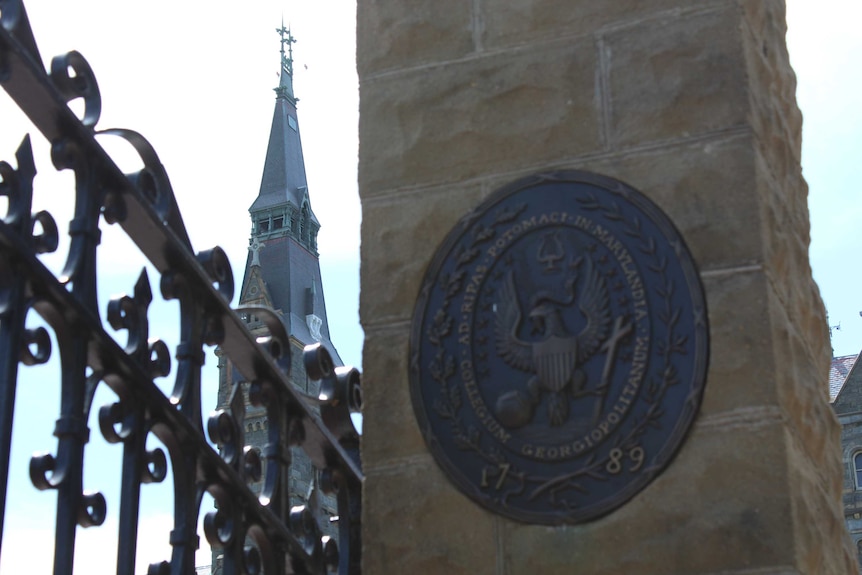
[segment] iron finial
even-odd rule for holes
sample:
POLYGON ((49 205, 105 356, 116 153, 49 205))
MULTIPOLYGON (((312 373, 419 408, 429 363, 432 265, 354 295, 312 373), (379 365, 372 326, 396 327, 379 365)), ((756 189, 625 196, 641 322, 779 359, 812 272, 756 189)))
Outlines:
POLYGON ((282 26, 275 31, 280 35, 280 49, 282 70, 292 77, 293 67, 292 46, 297 40, 293 37, 289 27, 285 27, 282 18, 282 26), (287 46, 287 55, 285 52, 285 43, 287 46))

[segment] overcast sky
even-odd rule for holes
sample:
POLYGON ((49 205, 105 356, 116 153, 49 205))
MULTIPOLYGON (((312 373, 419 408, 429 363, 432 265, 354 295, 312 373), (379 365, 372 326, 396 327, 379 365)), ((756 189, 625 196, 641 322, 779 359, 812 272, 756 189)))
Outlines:
MULTIPOLYGON (((309 2, 262 0, 240 4, 221 1, 178 1, 119 2, 106 0, 46 1, 28 3, 32 25, 46 64, 54 54, 74 49, 84 54, 96 73, 103 100, 100 128, 121 127, 138 130, 152 142, 168 171, 196 251, 219 245, 229 253, 239 283, 242 275, 250 227, 247 210, 257 194, 273 110, 279 65, 277 29, 283 14, 298 40, 294 47, 295 88, 312 206, 322 225, 319 240, 325 294, 332 338, 346 364, 360 364, 362 333, 358 326, 358 251, 360 214, 356 180, 358 98, 354 59, 355 4, 351 1, 319 0, 309 2)), ((798 99, 804 115, 803 171, 809 185, 812 222, 811 262, 834 325, 842 325, 832 341, 837 355, 857 353, 862 345, 862 303, 856 283, 862 201, 856 180, 862 132, 857 64, 862 52, 862 37, 855 28, 862 17, 862 4, 855 0, 788 0, 789 44, 799 82, 798 99)), ((50 554, 27 552, 53 512, 54 496, 34 492, 25 473, 30 452, 57 448, 51 433, 57 402, 29 376, 19 392, 19 405, 48 406, 18 415, 10 492, 11 515, 7 522, 0 572, 20 572, 19 561, 26 561, 27 572, 49 572, 50 554)), ((115 230, 105 228, 100 259, 100 296, 131 290, 143 261, 115 230)), ((53 173, 46 144, 34 133, 37 166, 36 199, 38 209, 50 208, 63 229, 71 218, 71 178, 53 173)), ((170 528, 170 494, 165 485, 145 489, 146 526, 139 544, 150 553, 139 562, 164 560, 169 552, 163 536, 170 528)), ((115 480, 105 481, 104 470, 119 469, 117 450, 100 447, 98 432, 93 429, 86 487, 106 491, 110 513, 116 513, 115 480)), ((0 94, 0 158, 9 160, 29 127, 4 94, 0 94)), ((98 553, 113 530, 114 514, 103 529, 82 530, 81 556, 91 574, 113 571, 98 553)), ((176 336, 176 310, 155 296, 151 334, 172 341, 176 336)), ((209 354, 206 394, 215 402, 214 358, 209 354)), ((113 400, 107 390, 97 397, 96 405, 113 400)), ((63 259, 55 256, 47 261, 57 271, 63 259)), ((57 365, 40 368, 33 374, 46 374, 57 365)))
POLYGON ((862 273, 857 263, 862 240, 862 196, 858 168, 862 151, 862 108, 859 104, 862 81, 856 72, 862 49, 862 36, 857 28, 862 15, 862 3, 855 0, 831 0, 815 2, 808 0, 788 0, 788 40, 791 60, 798 78, 797 99, 803 113, 803 174, 809 184, 809 205, 812 223, 811 264, 833 326, 840 326, 840 330, 833 330, 833 347, 836 355, 858 354, 862 345, 862 293, 858 287, 862 273))

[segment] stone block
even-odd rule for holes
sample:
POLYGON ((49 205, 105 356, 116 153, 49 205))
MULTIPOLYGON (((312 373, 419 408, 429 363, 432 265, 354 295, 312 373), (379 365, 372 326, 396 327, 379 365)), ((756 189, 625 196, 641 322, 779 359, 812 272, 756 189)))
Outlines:
POLYGON ((711 276, 704 279, 710 327, 710 362, 701 413, 701 418, 742 408, 774 405, 778 399, 774 373, 776 360, 773 356, 772 329, 769 311, 769 286, 762 270, 711 276))
POLYGON ((760 2, 744 2, 740 4, 745 22, 742 36, 749 87, 751 110, 750 121, 773 171, 779 177, 798 175, 801 158, 802 116, 795 99, 796 77, 790 63, 785 40, 786 33, 785 4, 779 0, 765 0, 760 2))
POLYGON ((453 63, 448 66, 386 76, 362 82, 360 92, 360 194, 363 199, 399 188, 464 181, 496 172, 508 172, 519 168, 572 157, 601 146, 599 103, 597 99, 595 50, 592 39, 588 38, 550 47, 514 50, 453 63))
POLYGON ((593 0, 537 0, 530 2, 513 2, 509 0, 484 0, 481 4, 482 44, 485 49, 496 49, 531 42, 539 42, 556 37, 596 33, 608 27, 629 26, 642 20, 659 17, 670 10, 690 11, 728 3, 728 0, 654 0, 647 2, 640 0, 616 0, 612 2, 597 2, 593 0))
POLYGON ((755 165, 752 155, 754 143, 750 136, 742 134, 635 152, 615 154, 601 159, 590 159, 574 163, 577 167, 617 178, 640 190, 652 200, 666 213, 683 236, 700 270, 705 271, 756 264, 763 258, 759 204, 755 187, 755 165))
POLYGON ((670 15, 659 21, 647 21, 635 27, 611 32, 604 36, 604 57, 609 71, 610 125, 610 141, 613 148, 627 147, 660 140, 665 140, 746 126, 749 107, 746 73, 740 38, 740 18, 734 2, 722 10, 676 16, 670 15))
POLYGON ((785 178, 782 184, 770 169, 764 157, 757 153, 759 189, 761 198, 761 216, 764 231, 764 266, 778 299, 785 308, 795 327, 805 337, 811 358, 817 361, 824 378, 828 370, 828 360, 831 353, 827 332, 826 312, 819 294, 819 289, 812 278, 808 252, 810 241, 807 201, 807 186, 801 177, 785 178))
POLYGON ((800 573, 829 575, 835 573, 859 573, 859 566, 854 545, 847 531, 839 492, 824 486, 824 480, 828 485, 833 477, 838 477, 838 470, 831 466, 826 469, 812 462, 799 446, 797 438, 788 432, 788 481, 792 503, 793 523, 795 527, 794 548, 795 561, 800 573))
POLYGON ((484 194, 480 184, 468 184, 442 189, 431 189, 364 203, 361 247, 362 264, 360 274, 362 289, 360 295, 360 319, 364 326, 411 319, 422 279, 435 250, 459 219, 479 203, 484 194))
POLYGON ((788 501, 783 429, 779 421, 763 426, 695 429, 670 467, 649 486, 620 509, 593 523, 573 527, 547 528, 509 523, 504 530, 504 554, 510 575, 535 573, 538 564, 545 575, 571 574, 575 565, 579 574, 634 573, 641 575, 665 575, 673 572, 691 575, 744 572, 782 573, 792 561, 793 528, 788 501))
POLYGON ((799 448, 822 473, 821 483, 823 489, 836 494, 840 492, 840 460, 839 445, 840 431, 835 414, 828 403, 828 363, 812 355, 808 340, 817 336, 800 332, 793 319, 770 286, 769 303, 768 309, 772 326, 775 361, 774 379, 778 388, 779 407, 797 436, 799 448))
POLYGON ((455 491, 429 456, 422 463, 406 466, 397 471, 382 473, 371 472, 367 475, 363 495, 363 573, 403 573, 456 575, 497 572, 495 567, 496 549, 496 519, 455 491))
POLYGON ((357 68, 361 78, 384 71, 401 69, 459 58, 473 52, 473 11, 471 3, 460 0, 363 0, 357 4, 357 68))
POLYGON ((363 416, 362 460, 366 468, 373 468, 401 458, 426 452, 424 441, 418 428, 411 404, 407 368, 409 327, 405 326, 367 332, 364 348, 364 363, 367 367, 363 375, 363 416))

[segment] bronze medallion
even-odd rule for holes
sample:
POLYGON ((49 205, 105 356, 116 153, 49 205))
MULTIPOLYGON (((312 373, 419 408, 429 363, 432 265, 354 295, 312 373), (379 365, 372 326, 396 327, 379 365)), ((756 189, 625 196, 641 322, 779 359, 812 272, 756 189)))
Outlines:
POLYGON ((700 405, 708 363, 708 328, 703 291, 694 262, 677 229, 657 206, 629 185, 605 177, 576 170, 527 177, 498 191, 452 229, 429 266, 415 310, 410 349, 410 381, 413 406, 428 447, 451 481, 472 499, 496 513, 525 522, 555 525, 588 521, 616 509, 640 491, 666 467, 682 443, 700 405))

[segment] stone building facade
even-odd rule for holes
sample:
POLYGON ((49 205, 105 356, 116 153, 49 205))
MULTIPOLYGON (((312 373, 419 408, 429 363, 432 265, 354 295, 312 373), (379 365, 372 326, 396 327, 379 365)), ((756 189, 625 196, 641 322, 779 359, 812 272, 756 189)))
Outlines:
POLYGON ((859 354, 833 358, 830 373, 830 400, 841 425, 841 450, 844 464, 843 483, 843 502, 845 522, 857 551, 860 565, 862 567, 862 364, 858 360, 859 354))

